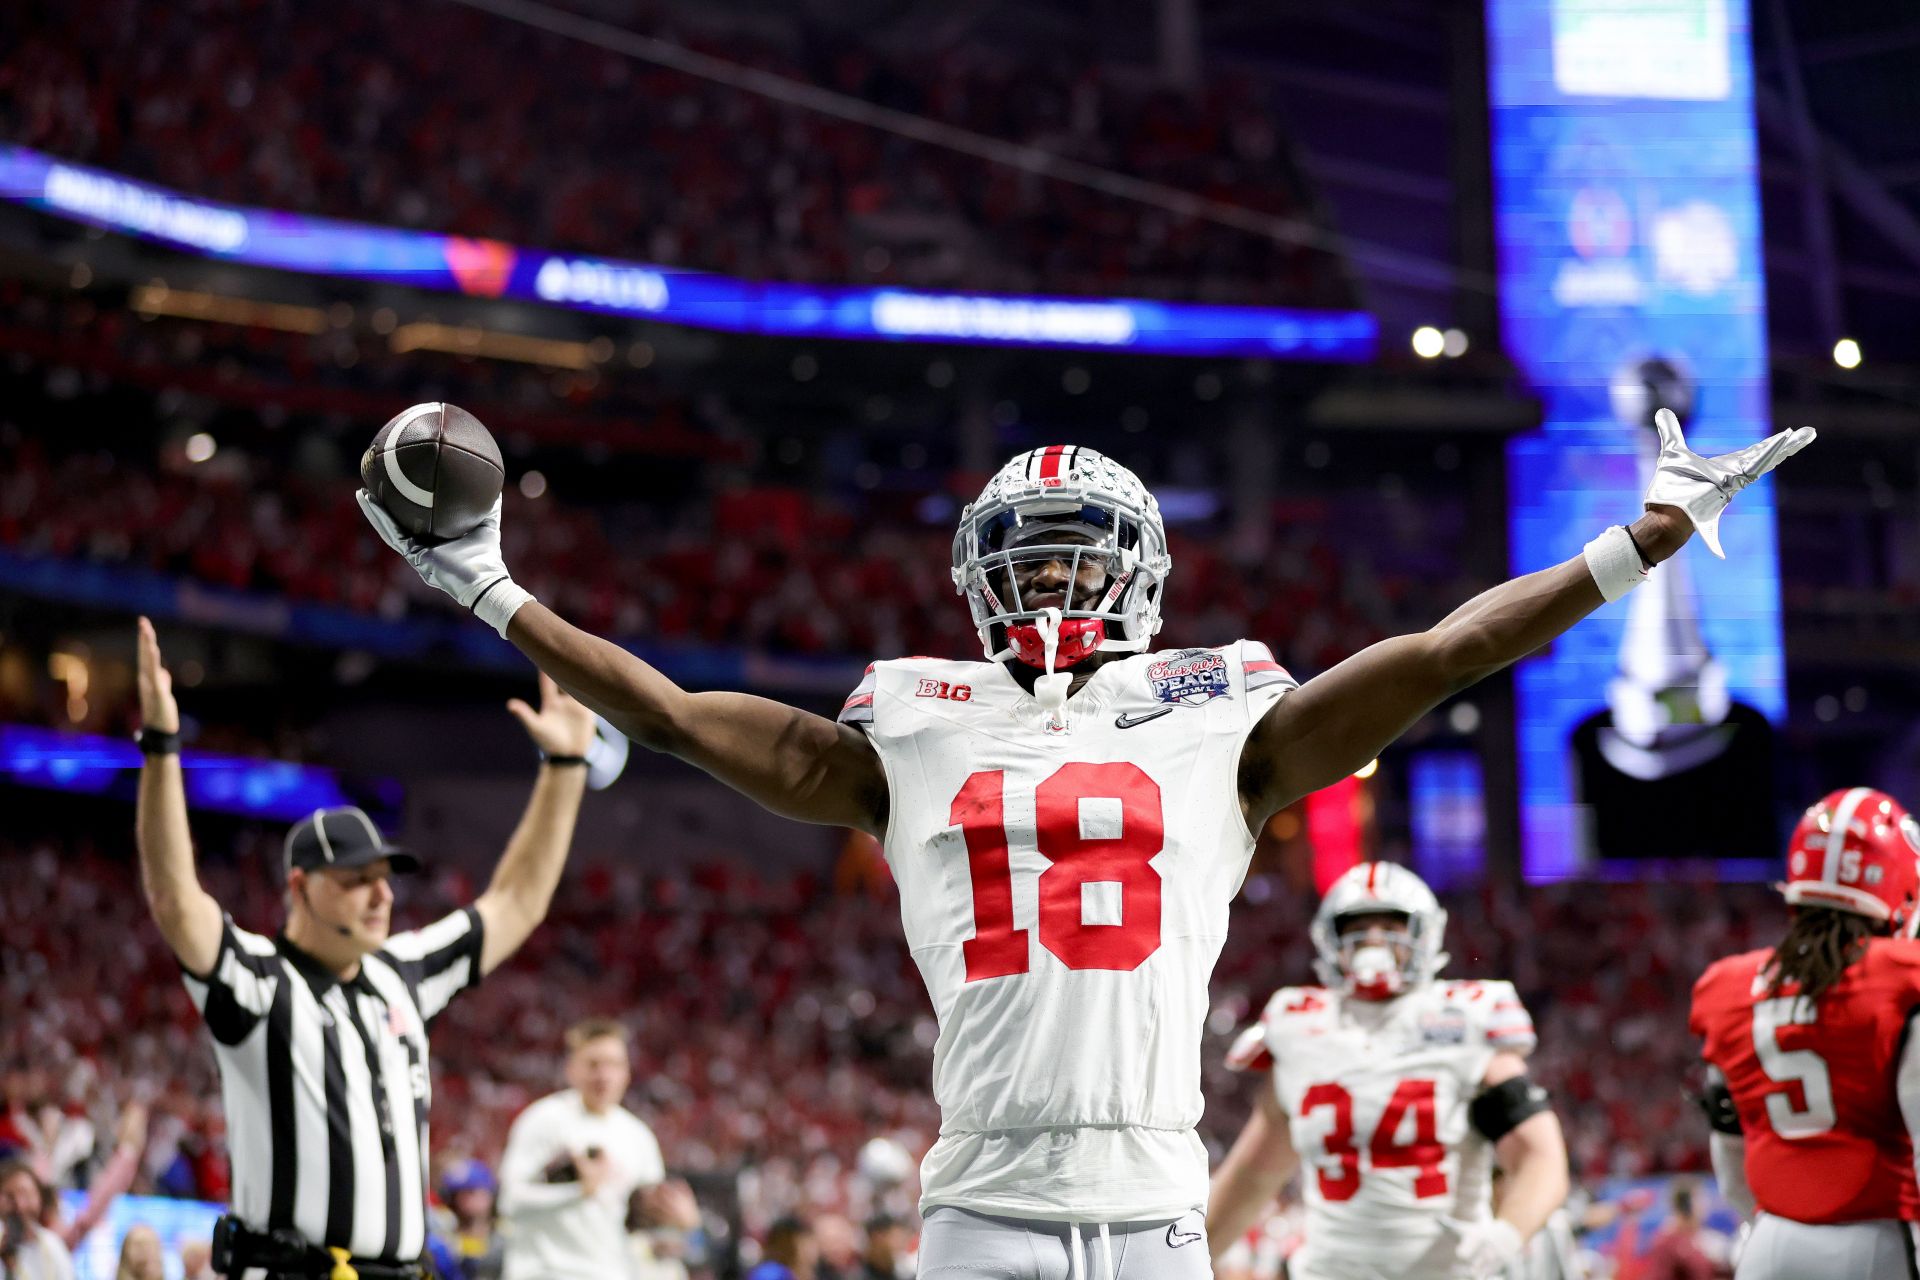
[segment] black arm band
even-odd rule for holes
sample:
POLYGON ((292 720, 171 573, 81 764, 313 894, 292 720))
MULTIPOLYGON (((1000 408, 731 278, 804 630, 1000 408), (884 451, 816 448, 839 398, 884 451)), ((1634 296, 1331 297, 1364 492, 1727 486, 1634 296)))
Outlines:
POLYGON ((142 755, 155 756, 177 754, 180 750, 181 741, 179 731, 168 732, 144 726, 135 737, 142 755))
POLYGON ((1731 1136, 1743 1136, 1743 1128, 1729 1088, 1723 1081, 1714 1081, 1707 1084, 1704 1090, 1695 1100, 1705 1116, 1712 1131, 1731 1136))
POLYGON ((542 754, 542 764, 556 766, 587 766, 589 762, 584 755, 548 755, 542 754))
POLYGON ((1490 1142, 1497 1142, 1533 1116, 1551 1110, 1549 1095, 1546 1089, 1523 1074, 1490 1087, 1478 1095, 1470 1105, 1469 1116, 1473 1128, 1490 1142))

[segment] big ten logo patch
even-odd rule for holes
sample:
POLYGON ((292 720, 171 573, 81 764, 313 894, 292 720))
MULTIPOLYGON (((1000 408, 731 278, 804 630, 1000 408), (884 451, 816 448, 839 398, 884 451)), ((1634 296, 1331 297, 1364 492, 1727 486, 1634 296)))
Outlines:
POLYGON ((1225 658, 1217 652, 1205 649, 1190 649, 1175 652, 1151 664, 1147 672, 1150 685, 1156 697, 1163 702, 1198 705, 1229 694, 1229 678, 1225 658))
POLYGON ((969 684, 955 684, 928 678, 922 678, 918 682, 915 694, 916 698, 933 698, 961 702, 971 701, 972 691, 969 684))

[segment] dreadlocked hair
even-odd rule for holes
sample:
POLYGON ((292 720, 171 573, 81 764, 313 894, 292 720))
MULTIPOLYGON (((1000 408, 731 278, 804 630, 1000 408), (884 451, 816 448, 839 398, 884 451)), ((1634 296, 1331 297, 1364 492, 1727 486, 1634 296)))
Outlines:
POLYGON ((1771 992, 1777 996, 1788 984, 1798 985, 1798 997, 1816 1005, 1823 994, 1842 979, 1846 970, 1863 951, 1868 939, 1882 931, 1876 922, 1861 914, 1823 907, 1804 907, 1794 910, 1788 932, 1775 949, 1767 965, 1771 975, 1771 992))

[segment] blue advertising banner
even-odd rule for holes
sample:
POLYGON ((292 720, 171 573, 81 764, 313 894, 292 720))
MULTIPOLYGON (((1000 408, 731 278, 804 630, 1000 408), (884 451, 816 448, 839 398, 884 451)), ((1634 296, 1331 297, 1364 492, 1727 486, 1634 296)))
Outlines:
POLYGON ((495 241, 396 229, 206 201, 16 146, 0 145, 0 198, 84 223, 142 237, 199 255, 304 273, 371 279, 475 296, 510 298, 723 331, 837 339, 934 342, 1340 362, 1365 362, 1375 355, 1378 325, 1368 313, 1178 304, 1143 300, 943 294, 888 288, 820 287, 751 281, 626 261, 549 253, 495 241))
MULTIPOLYGON (((266 820, 293 822, 320 808, 354 805, 364 808, 385 827, 396 826, 404 802, 403 788, 392 779, 366 779, 347 789, 333 770, 278 760, 220 755, 188 749, 180 753, 187 801, 192 809, 236 814, 266 820)), ((29 726, 0 724, 0 782, 46 789, 110 795, 132 800, 143 758, 133 740, 57 731, 29 726)))
MULTIPOLYGON (((1505 347, 1545 403, 1544 428, 1509 444, 1511 569, 1528 573, 1572 556, 1605 526, 1633 519, 1655 455, 1651 409, 1673 406, 1700 453, 1721 453, 1769 434, 1762 253, 1747 0, 1491 0, 1487 7, 1497 237, 1505 347)), ((1516 671, 1523 864, 1529 880, 1646 873, 1677 860, 1712 859, 1734 874, 1770 863, 1777 835, 1768 805, 1713 828, 1675 798, 1725 780, 1764 791, 1770 781, 1772 725, 1784 711, 1773 493, 1766 482, 1742 493, 1721 526, 1728 559, 1720 563, 1697 540, 1626 602, 1608 607, 1516 671)))

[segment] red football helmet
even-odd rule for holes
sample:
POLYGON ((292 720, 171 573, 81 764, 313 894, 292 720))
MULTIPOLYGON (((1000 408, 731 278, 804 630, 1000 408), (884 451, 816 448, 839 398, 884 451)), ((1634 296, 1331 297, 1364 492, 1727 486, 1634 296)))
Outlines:
POLYGON ((1787 856, 1787 878, 1781 889, 1788 903, 1849 911, 1886 923, 1895 936, 1914 937, 1920 924, 1920 823, 1891 796, 1868 787, 1834 791, 1806 811, 1792 835, 1787 856))

